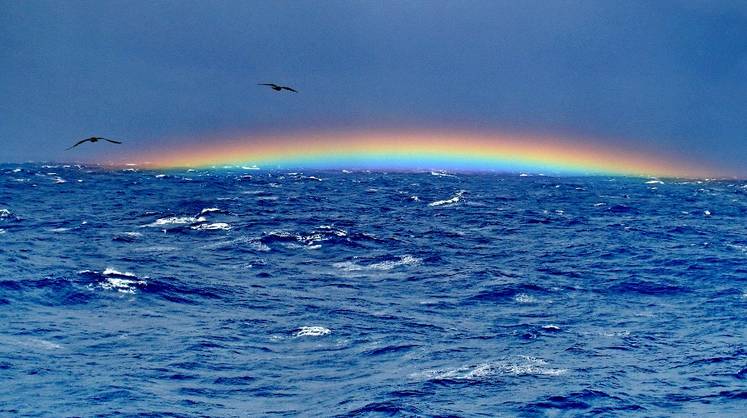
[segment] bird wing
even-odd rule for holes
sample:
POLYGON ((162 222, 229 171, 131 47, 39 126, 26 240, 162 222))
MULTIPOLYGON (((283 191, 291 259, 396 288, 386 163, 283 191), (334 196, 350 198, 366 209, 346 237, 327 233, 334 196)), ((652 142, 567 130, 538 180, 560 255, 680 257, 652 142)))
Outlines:
POLYGON ((99 139, 103 139, 111 143, 120 144, 122 144, 122 142, 105 138, 104 139, 103 137, 99 139))
POLYGON ((69 150, 83 143, 91 140, 91 138, 87 138, 79 141, 70 147, 65 150, 69 150))
POLYGON ((288 90, 293 92, 298 93, 298 91, 294 89, 289 87, 284 86, 280 88, 283 89, 288 90))
POLYGON ((277 87, 277 85, 273 83, 258 83, 258 85, 262 85, 266 86, 277 87))

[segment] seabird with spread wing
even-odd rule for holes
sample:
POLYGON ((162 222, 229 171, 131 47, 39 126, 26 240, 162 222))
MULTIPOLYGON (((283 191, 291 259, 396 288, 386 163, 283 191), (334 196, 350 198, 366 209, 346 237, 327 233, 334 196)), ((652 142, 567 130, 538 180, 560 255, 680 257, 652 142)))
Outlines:
POLYGON ((69 150, 78 146, 86 142, 89 142, 94 143, 100 141, 98 140, 103 140, 116 144, 122 144, 122 142, 102 137, 91 137, 79 141, 70 147, 65 150, 69 150))
POLYGON ((258 83, 258 85, 262 85, 271 87, 273 90, 278 91, 287 90, 291 91, 295 93, 298 93, 298 91, 290 87, 286 86, 282 86, 272 83, 258 83))

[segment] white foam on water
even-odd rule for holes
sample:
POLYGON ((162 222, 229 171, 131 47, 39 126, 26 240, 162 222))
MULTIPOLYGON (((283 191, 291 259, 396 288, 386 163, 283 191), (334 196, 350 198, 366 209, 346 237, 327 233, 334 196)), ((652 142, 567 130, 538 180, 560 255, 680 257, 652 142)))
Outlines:
POLYGON ((508 359, 489 362, 449 369, 437 369, 411 374, 410 377, 420 380, 464 380, 468 381, 481 380, 488 380, 496 377, 507 376, 547 376, 556 377, 567 373, 569 369, 548 367, 548 363, 544 360, 539 358, 528 356, 518 356, 515 360, 508 359))
POLYGON ((550 324, 551 325, 546 325, 542 326, 542 329, 553 331, 558 331, 562 329, 560 327, 556 325, 550 324))
POLYGON ((410 200, 415 201, 420 201, 419 197, 416 195, 412 195, 411 197, 410 195, 410 200))
POLYGON ((710 216, 713 214, 708 210, 706 210, 702 213, 704 213, 704 216, 710 216))
POLYGON ((167 176, 164 174, 159 174, 154 176, 156 177, 154 178, 163 178, 167 176))
POLYGON ((340 237, 345 237, 348 235, 347 231, 343 230, 344 229, 339 229, 329 225, 322 225, 317 228, 318 229, 319 229, 331 232, 334 235, 340 237))
POLYGON ((598 335, 605 337, 625 337, 630 335, 632 333, 628 330, 623 330, 625 329, 621 330, 608 330, 600 331, 599 330, 598 335))
POLYGON ((653 180, 646 181, 645 184, 664 184, 664 182, 657 179, 651 179, 653 180))
POLYGON ((180 216, 174 216, 172 217, 161 218, 150 224, 143 225, 142 227, 154 227, 168 225, 193 224, 194 223, 205 222, 206 218, 202 217, 180 216))
POLYGON ((254 165, 250 166, 241 166, 242 169, 247 170, 260 170, 260 167, 256 166, 257 165, 254 165))
POLYGON ((202 209, 199 215, 204 215, 208 213, 216 212, 220 212, 221 210, 221 209, 213 207, 211 208, 206 208, 202 209))
POLYGON ((230 224, 224 223, 219 222, 217 223, 207 223, 191 226, 191 229, 196 230, 230 230, 231 228, 230 224))
POLYGON ((350 261, 334 263, 334 267, 342 270, 351 272, 358 271, 388 271, 401 266, 414 266, 422 263, 422 259, 405 254, 398 259, 400 260, 390 260, 364 265, 359 264, 350 261))
POLYGON ((119 278, 107 278, 106 281, 99 283, 99 287, 106 290, 115 290, 120 293, 135 294, 138 288, 137 285, 143 285, 148 284, 143 280, 135 280, 119 278))
POLYGON ((10 210, 4 208, 0 208, 0 218, 6 218, 11 216, 12 214, 10 210))
POLYGON ((331 330, 325 327, 321 326, 301 326, 295 334, 296 337, 301 337, 312 336, 310 337, 322 336, 331 334, 331 330))
POLYGON ((436 201, 433 202, 428 204, 428 206, 435 207, 435 206, 439 206, 450 205, 458 203, 461 199, 465 191, 463 190, 458 192, 455 195, 449 199, 436 201))
POLYGON ((442 177, 457 177, 456 175, 450 174, 444 171, 432 171, 429 173, 433 176, 442 177))
POLYGON ((525 293, 522 293, 515 296, 514 299, 515 302, 523 304, 528 304, 536 302, 537 300, 533 297, 525 293))
POLYGON ((60 227, 56 228, 52 228, 47 231, 54 232, 65 232, 70 230, 70 228, 60 227))
POLYGON ((134 251, 141 252, 157 252, 161 253, 168 252, 172 252, 178 250, 178 247, 171 246, 155 245, 156 246, 152 246, 135 248, 134 251))
POLYGON ((0 235, 5 234, 7 231, 3 229, 0 229, 0 235))
MULTIPOLYGON (((131 277, 135 277, 137 276, 133 273, 129 272, 121 272, 114 269, 110 267, 107 267, 102 274, 106 276, 107 275, 113 275, 131 277)), ((86 270, 85 272, 90 272, 86 270)))

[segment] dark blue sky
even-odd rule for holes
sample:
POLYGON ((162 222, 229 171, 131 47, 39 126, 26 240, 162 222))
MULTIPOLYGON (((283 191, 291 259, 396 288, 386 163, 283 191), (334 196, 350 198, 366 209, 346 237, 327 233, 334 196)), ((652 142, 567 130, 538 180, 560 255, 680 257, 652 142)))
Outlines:
MULTIPOLYGON (((61 151, 74 140, 95 134, 125 139, 130 147, 156 142, 178 147, 177 137, 199 138, 222 132, 252 132, 287 128, 300 129, 438 127, 560 133, 622 142, 626 147, 682 156, 747 174, 747 2, 743 1, 367 1, 14 1, 0 0, 0 138, 3 142, 0 162, 67 158, 61 151), (297 95, 278 95, 255 85, 266 81, 288 83, 302 91, 297 95)), ((104 147, 86 147, 77 156, 103 155, 104 147)))

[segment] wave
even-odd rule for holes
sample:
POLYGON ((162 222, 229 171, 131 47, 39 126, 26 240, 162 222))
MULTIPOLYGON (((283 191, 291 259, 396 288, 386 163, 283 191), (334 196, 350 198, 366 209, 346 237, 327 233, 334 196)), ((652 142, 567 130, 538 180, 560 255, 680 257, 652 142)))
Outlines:
POLYGON ((299 337, 309 337, 323 336, 331 334, 331 330, 325 327, 321 326, 301 326, 294 334, 294 336, 299 337))
POLYGON ((461 201, 463 194, 467 191, 463 190, 458 192, 455 195, 448 199, 444 200, 435 201, 428 204, 428 206, 434 207, 439 206, 451 205, 456 204, 461 201))
POLYGON ((513 358, 499 360, 452 368, 427 370, 423 372, 412 374, 411 378, 418 380, 439 381, 479 381, 490 380, 505 376, 541 376, 556 377, 566 374, 569 370, 564 368, 550 367, 546 361, 540 358, 528 356, 518 356, 513 358))
POLYGON ((400 267, 416 266, 422 263, 423 260, 408 254, 405 255, 368 264, 360 264, 352 261, 338 262, 333 264, 334 267, 341 270, 350 272, 367 271, 388 271, 400 267))
POLYGON ((207 221, 207 219, 203 217, 181 216, 173 216, 169 217, 161 218, 149 224, 142 226, 145 227, 159 227, 173 225, 180 225, 193 224, 207 221))
POLYGON ((226 231, 231 229, 231 225, 227 223, 217 222, 215 223, 203 223, 196 225, 191 226, 191 229, 196 230, 221 230, 226 231))

